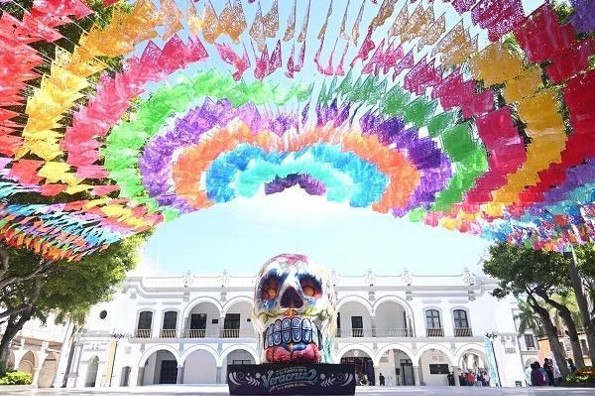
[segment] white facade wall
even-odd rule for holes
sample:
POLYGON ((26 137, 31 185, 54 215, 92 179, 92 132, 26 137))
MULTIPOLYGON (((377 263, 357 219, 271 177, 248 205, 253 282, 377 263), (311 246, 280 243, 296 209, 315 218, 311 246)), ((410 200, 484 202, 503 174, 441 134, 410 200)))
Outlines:
MULTIPOLYGON (((254 277, 229 275, 225 271, 221 276, 131 277, 111 302, 100 304, 91 310, 85 331, 77 335, 68 378, 68 386, 85 387, 88 363, 95 356, 99 356, 99 366, 95 386, 103 387, 125 384, 132 386, 160 383, 161 360, 174 360, 177 367, 177 382, 186 384, 225 383, 227 364, 236 361, 258 363, 257 339, 250 321, 254 277), (144 310, 153 313, 150 336, 140 337, 137 331, 139 316, 144 310), (206 314, 206 328, 200 335, 189 331, 192 314, 206 314), (169 311, 177 312, 176 332, 162 332, 164 314, 169 311), (226 314, 240 313, 239 330, 230 332, 223 329, 226 314), (113 338, 114 334, 124 335, 121 339, 113 338), (128 366, 130 374, 124 378, 128 366), (100 318, 103 310, 106 318, 100 318)), ((494 346, 503 384, 510 387, 523 379, 523 361, 532 356, 533 352, 520 349, 513 316, 516 306, 512 300, 498 301, 488 294, 497 284, 487 277, 476 277, 468 272, 457 276, 415 276, 406 272, 396 276, 380 276, 370 272, 360 277, 342 277, 332 272, 337 294, 341 331, 333 345, 333 358, 338 363, 342 357, 371 358, 376 378, 381 371, 385 375, 387 385, 447 385, 446 374, 430 374, 430 364, 444 364, 457 375, 464 366, 463 360, 473 353, 484 368, 486 360, 483 335, 489 332, 498 333, 494 346), (427 334, 425 313, 429 308, 440 311, 441 334, 427 334), (453 315, 455 308, 467 312, 469 328, 463 335, 455 326, 453 315), (352 319, 361 315, 363 327, 353 330, 352 319)))

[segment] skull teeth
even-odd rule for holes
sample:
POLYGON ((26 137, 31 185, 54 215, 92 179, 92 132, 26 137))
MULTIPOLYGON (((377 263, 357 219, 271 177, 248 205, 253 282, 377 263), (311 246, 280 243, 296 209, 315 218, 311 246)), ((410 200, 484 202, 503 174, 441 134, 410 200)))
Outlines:
POLYGON ((274 346, 278 346, 282 344, 297 343, 302 343, 307 344, 312 343, 318 346, 320 345, 319 337, 320 333, 315 324, 310 319, 304 318, 286 318, 282 320, 278 319, 269 326, 263 336, 265 349, 274 346))

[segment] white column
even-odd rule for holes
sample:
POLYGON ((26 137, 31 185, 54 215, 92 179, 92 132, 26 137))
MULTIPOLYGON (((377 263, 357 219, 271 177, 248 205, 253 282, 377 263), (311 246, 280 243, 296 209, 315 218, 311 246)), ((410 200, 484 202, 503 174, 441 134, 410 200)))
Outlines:
POLYGON ((455 386, 460 386, 459 375, 460 377, 461 372, 460 367, 454 366, 452 368, 454 376, 455 376, 455 386))
POLYGON ((184 382, 184 365, 178 365, 177 368, 177 373, 176 384, 183 384, 184 382))
POLYGON ((420 386, 421 380, 421 371, 420 366, 413 366, 414 384, 416 386, 420 386))
POLYGON ((67 373, 68 363, 70 359, 72 365, 71 347, 72 343, 72 333, 74 329, 74 326, 70 318, 67 323, 66 330, 63 341, 61 346, 60 353, 57 370, 55 378, 53 385, 54 388, 60 388, 65 382, 65 377, 67 373))

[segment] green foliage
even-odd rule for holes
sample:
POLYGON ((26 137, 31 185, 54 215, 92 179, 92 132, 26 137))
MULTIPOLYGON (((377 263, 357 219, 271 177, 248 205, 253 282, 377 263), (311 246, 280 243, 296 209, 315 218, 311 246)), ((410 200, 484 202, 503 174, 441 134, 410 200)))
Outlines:
POLYGON ((32 375, 29 373, 18 371, 10 371, 6 372, 4 376, 0 377, 0 385, 30 385, 32 382, 32 375))
POLYGON ((567 376, 565 380, 570 383, 595 383, 595 367, 587 367, 585 368, 579 369, 574 373, 567 376))
POLYGON ((499 288, 492 293, 496 298, 502 298, 509 294, 518 296, 524 293, 543 291, 553 292, 567 289, 570 283, 568 276, 568 259, 561 253, 536 250, 529 247, 519 247, 504 243, 500 243, 490 246, 490 258, 484 262, 484 273, 499 279, 499 288))
POLYGON ((517 301, 519 309, 518 315, 517 313, 514 318, 518 321, 518 333, 521 335, 525 333, 526 331, 531 329, 535 331, 538 336, 543 335, 545 331, 544 332, 543 326, 541 320, 539 316, 525 300, 519 299, 517 301))
POLYGON ((13 276, 20 277, 19 281, 0 290, 0 304, 6 309, 12 309, 29 304, 34 304, 33 316, 44 321, 50 311, 58 312, 58 319, 62 321, 65 316, 71 317, 75 322, 82 323, 90 307, 98 303, 109 299, 118 285, 125 279, 126 273, 134 268, 138 260, 137 253, 139 245, 145 238, 145 234, 131 237, 109 246, 105 251, 86 257, 78 263, 62 262, 50 264, 46 271, 40 273, 30 279, 26 279, 27 275, 33 273, 41 264, 41 259, 28 249, 9 249, 10 267, 0 280, 13 276), (30 301, 36 287, 40 287, 40 293, 35 302, 30 301))

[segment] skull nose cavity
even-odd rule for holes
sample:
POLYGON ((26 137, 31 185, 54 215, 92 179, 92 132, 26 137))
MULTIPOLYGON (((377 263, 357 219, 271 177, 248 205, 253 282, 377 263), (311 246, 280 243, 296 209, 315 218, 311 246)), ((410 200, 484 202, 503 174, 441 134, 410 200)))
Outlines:
POLYGON ((280 305, 284 308, 301 308, 303 305, 303 301, 296 289, 292 287, 288 287, 284 292, 281 298, 280 305))

